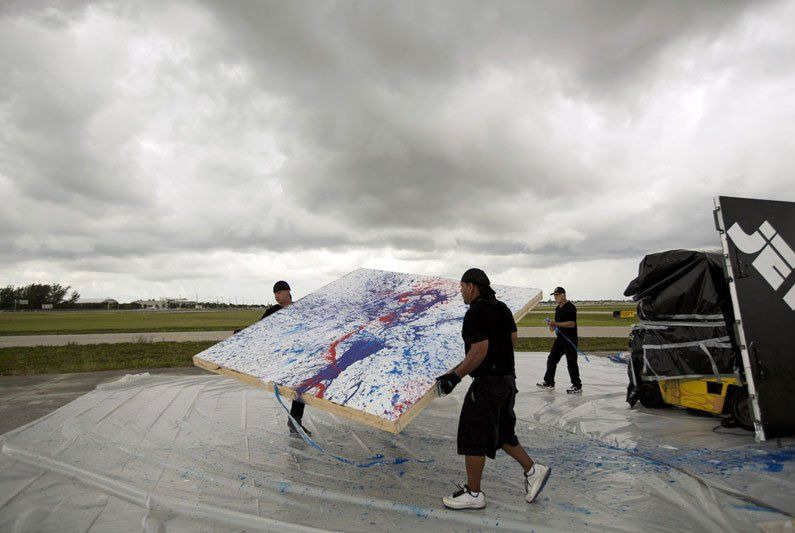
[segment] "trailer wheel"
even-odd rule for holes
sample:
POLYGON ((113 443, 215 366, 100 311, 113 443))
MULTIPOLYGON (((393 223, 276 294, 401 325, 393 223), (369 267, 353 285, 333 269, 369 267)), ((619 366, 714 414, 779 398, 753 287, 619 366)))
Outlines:
POLYGON ((648 408, 661 408, 664 404, 658 383, 654 381, 645 381, 640 385, 639 394, 639 398, 642 405, 648 408))
POLYGON ((734 418, 740 427, 750 431, 754 431, 753 419, 750 401, 748 395, 747 389, 743 388, 738 390, 735 394, 732 402, 731 411, 734 418))

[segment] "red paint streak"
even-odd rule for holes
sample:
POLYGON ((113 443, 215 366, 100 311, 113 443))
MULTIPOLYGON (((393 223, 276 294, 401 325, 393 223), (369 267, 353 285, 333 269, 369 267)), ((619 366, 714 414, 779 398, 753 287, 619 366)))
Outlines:
POLYGON ((314 395, 319 398, 323 398, 326 390, 327 386, 326 384, 322 383, 320 379, 316 377, 312 377, 302 382, 298 385, 297 390, 302 391, 302 394, 308 392, 312 389, 317 388, 318 392, 314 395))
POLYGON ((333 365, 337 363, 337 357, 336 348, 340 342, 344 341, 351 337, 352 335, 361 331, 366 326, 362 325, 357 329, 344 335, 338 339, 332 342, 327 353, 326 358, 329 363, 333 365))
MULTIPOLYGON (((319 398, 323 398, 326 390, 327 386, 319 377, 312 377, 299 384, 297 388, 300 391, 306 392, 316 388, 318 392, 314 395, 319 398)), ((354 334, 359 332, 366 326, 360 326, 357 329, 346 334, 331 343, 327 354, 326 359, 330 365, 335 366, 337 362, 337 356, 336 349, 339 344, 349 338, 354 334)))
POLYGON ((389 323, 393 322, 397 316, 397 312, 391 312, 378 318, 378 320, 382 322, 389 323))

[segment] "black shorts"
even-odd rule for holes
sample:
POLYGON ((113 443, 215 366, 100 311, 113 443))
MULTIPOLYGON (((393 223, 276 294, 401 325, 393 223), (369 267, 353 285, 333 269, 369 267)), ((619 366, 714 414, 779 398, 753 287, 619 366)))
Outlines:
POLYGON ((517 391, 514 378, 510 376, 489 376, 475 379, 467 392, 460 416, 457 439, 457 450, 459 455, 487 456, 494 459, 496 451, 506 444, 514 446, 519 444, 515 431, 515 421, 514 404, 517 391))

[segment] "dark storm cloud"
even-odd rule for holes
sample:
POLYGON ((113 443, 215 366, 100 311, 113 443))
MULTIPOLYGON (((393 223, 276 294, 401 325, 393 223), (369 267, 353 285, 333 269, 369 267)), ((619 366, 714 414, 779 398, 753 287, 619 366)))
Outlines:
MULTIPOLYGON (((496 69, 515 76, 559 76, 562 81, 552 90, 599 95, 602 103, 622 114, 642 95, 645 79, 655 73, 661 58, 683 42, 711 42, 750 7, 742 2, 676 4, 668 2, 501 3, 498 8, 484 3, 434 3, 414 2, 357 4, 281 2, 248 2, 222 8, 208 4, 228 33, 228 52, 241 54, 257 68, 259 83, 293 100, 296 132, 290 143, 299 155, 288 159, 284 168, 285 188, 310 209, 340 216, 359 226, 431 227, 455 226, 471 206, 501 197, 508 198, 522 190, 531 190, 542 200, 598 192, 605 188, 603 170, 588 167, 570 145, 548 138, 545 106, 553 103, 547 87, 522 86, 527 94, 511 103, 539 111, 534 130, 524 137, 510 130, 512 108, 500 109, 479 119, 479 109, 462 107, 455 112, 472 117, 471 131, 449 131, 441 121, 448 117, 440 112, 459 88, 496 69), (453 153, 445 148, 455 142, 464 149, 453 153)), ((490 102, 473 100, 469 105, 490 107, 490 102)))

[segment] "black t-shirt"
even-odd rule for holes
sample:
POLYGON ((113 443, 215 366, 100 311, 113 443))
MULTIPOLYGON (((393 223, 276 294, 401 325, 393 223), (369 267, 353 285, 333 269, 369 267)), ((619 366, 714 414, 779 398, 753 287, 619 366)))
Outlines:
POLYGON ((278 304, 275 304, 267 309, 263 315, 261 319, 263 319, 280 310, 284 308, 278 304))
POLYGON ((576 325, 572 328, 566 328, 558 326, 559 332, 573 340, 577 338, 578 334, 576 323, 577 311, 575 306, 571 301, 567 301, 563 306, 556 307, 555 312, 555 323, 563 322, 574 321, 576 325))
POLYGON ((486 300, 478 297, 470 306, 464 317, 462 332, 462 336, 465 343, 465 353, 469 352, 472 344, 488 339, 488 350, 485 358, 477 368, 470 373, 473 378, 491 375, 507 375, 515 377, 514 351, 511 336, 517 329, 513 316, 510 310, 504 303, 497 300, 486 300))

